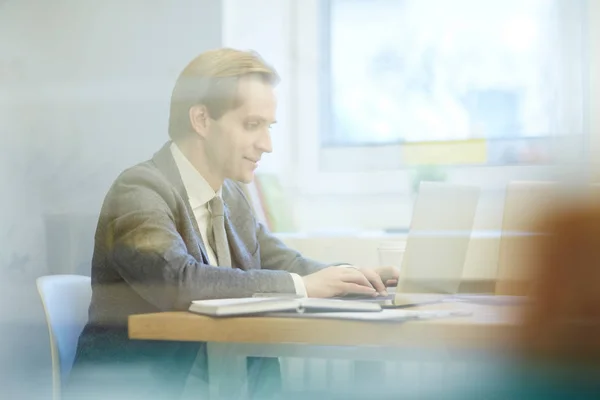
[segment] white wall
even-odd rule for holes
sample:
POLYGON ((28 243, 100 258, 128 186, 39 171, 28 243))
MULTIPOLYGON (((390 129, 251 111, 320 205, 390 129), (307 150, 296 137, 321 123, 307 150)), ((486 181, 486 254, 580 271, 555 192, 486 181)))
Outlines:
POLYGON ((93 240, 93 222, 107 189, 118 173, 126 167, 149 158, 167 139, 168 106, 172 87, 179 72, 194 55, 222 44, 222 9, 219 0, 52 0, 1 0, 0 5, 0 194, 0 291, 3 305, 0 309, 0 398, 32 398, 34 394, 47 389, 50 382, 48 340, 40 305, 34 285, 34 277, 48 273, 47 254, 62 253, 64 243, 70 241, 70 247, 89 254, 93 240), (70 237, 68 225, 83 218, 89 221, 70 237), (59 214, 59 222, 49 228, 45 223, 48 216, 59 214))

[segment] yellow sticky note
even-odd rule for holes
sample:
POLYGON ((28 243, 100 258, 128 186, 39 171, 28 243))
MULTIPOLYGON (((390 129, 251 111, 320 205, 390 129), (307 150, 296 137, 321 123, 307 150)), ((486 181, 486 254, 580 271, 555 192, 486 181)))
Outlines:
POLYGON ((468 164, 483 164, 487 163, 487 143, 485 139, 467 139, 469 140, 446 141, 412 142, 407 142, 402 145, 402 156, 405 165, 445 165, 468 164))

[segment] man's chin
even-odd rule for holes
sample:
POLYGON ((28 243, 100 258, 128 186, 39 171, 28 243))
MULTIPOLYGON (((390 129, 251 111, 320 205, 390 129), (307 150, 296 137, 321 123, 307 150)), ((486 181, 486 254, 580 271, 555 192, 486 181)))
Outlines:
POLYGON ((239 182, 246 184, 252 183, 254 180, 254 173, 252 172, 250 173, 240 174, 236 180, 239 182))

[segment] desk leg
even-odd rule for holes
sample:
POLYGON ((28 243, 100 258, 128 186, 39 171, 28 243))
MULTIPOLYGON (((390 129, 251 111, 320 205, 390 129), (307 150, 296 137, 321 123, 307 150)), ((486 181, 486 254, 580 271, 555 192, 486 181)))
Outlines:
POLYGON ((211 400, 222 399, 246 399, 248 394, 247 369, 246 364, 248 359, 239 351, 237 351, 235 344, 225 343, 212 343, 207 343, 208 367, 209 393, 211 400))

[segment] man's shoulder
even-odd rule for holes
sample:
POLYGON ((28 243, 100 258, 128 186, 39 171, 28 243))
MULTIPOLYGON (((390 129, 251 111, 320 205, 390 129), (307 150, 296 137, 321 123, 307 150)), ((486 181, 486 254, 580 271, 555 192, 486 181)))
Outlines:
POLYGON ((155 165, 151 159, 137 164, 122 171, 117 177, 112 185, 112 189, 114 189, 125 186, 132 187, 138 187, 161 188, 171 186, 167 179, 155 165))
POLYGON ((133 183, 138 181, 143 182, 148 181, 152 182, 156 181, 160 183, 167 183, 166 177, 161 173, 152 160, 148 160, 129 167, 120 173, 114 183, 121 182, 133 183))
POLYGON ((148 160, 135 165, 126 169, 120 173, 111 186, 107 195, 107 199, 119 198, 125 196, 129 198, 138 194, 141 196, 147 196, 151 192, 155 193, 169 203, 173 200, 174 186, 161 171, 157 167, 152 160, 148 160))

